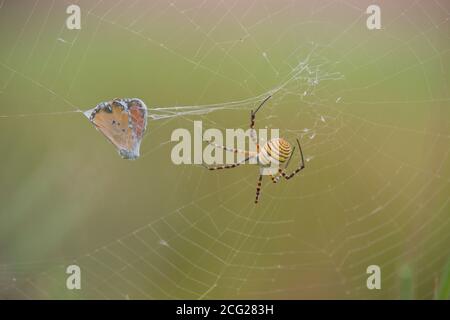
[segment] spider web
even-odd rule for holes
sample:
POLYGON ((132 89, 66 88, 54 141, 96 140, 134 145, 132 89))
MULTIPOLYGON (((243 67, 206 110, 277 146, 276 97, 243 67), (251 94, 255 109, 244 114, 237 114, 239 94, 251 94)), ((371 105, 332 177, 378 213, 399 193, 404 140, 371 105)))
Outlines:
POLYGON ((3 102, 0 121, 4 151, 2 162, 0 296, 4 298, 54 298, 147 299, 176 298, 399 298, 406 270, 412 270, 415 298, 433 298, 444 266, 449 257, 450 128, 449 123, 449 7, 442 0, 382 3, 382 30, 368 31, 365 24, 367 3, 359 1, 276 1, 218 1, 213 3, 200 1, 95 1, 77 2, 82 11, 82 30, 73 32, 65 28, 65 3, 38 0, 26 5, 3 1, 0 5, 1 22, 9 34, 2 33, 0 89, 3 102), (275 185, 264 181, 260 205, 253 205, 257 176, 256 166, 245 166, 225 172, 210 172, 195 166, 174 166, 170 159, 170 133, 177 127, 191 128, 193 120, 202 120, 204 128, 248 128, 250 110, 271 93, 274 98, 257 114, 256 127, 280 128, 280 135, 292 142, 299 136, 306 156, 306 169, 294 179, 275 185), (149 129, 142 146, 143 158, 131 163, 120 159, 83 117, 71 117, 112 96, 141 98, 151 107, 149 129), (70 264, 82 267, 82 291, 67 291, 65 268, 70 264), (382 291, 366 289, 366 268, 373 263, 382 267, 382 291), (30 163, 17 163, 18 156, 31 159, 30 163), (141 75, 140 81, 129 80, 135 74, 141 75))

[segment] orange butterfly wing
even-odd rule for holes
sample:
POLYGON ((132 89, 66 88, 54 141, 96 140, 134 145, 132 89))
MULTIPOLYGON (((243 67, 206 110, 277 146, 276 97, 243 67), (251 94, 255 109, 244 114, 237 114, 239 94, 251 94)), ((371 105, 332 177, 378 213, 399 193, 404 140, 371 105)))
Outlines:
POLYGON ((147 109, 143 103, 143 102, 137 99, 133 99, 128 102, 128 108, 130 112, 132 126, 138 140, 142 139, 146 129, 147 119, 147 109))
POLYGON ((90 120, 95 126, 117 149, 120 155, 125 159, 137 159, 139 155, 140 144, 146 129, 147 117, 147 110, 145 104, 138 99, 116 99, 106 103, 102 103, 96 106, 90 116, 90 120))

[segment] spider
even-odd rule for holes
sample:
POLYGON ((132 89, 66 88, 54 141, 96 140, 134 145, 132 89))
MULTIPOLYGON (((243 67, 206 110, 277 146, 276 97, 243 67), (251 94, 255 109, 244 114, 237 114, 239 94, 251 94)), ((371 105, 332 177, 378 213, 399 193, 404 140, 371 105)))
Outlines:
POLYGON ((296 139, 300 154, 301 162, 298 168, 289 174, 286 171, 295 149, 290 143, 283 138, 275 138, 268 141, 261 148, 254 135, 256 114, 261 108, 271 97, 271 95, 264 100, 262 102, 255 111, 251 110, 250 127, 252 134, 250 135, 253 141, 256 145, 256 152, 247 151, 236 149, 231 149, 224 146, 212 144, 216 147, 232 152, 245 154, 246 158, 242 161, 229 165, 211 166, 203 165, 209 170, 214 170, 235 168, 251 159, 255 158, 260 168, 260 172, 257 184, 256 193, 255 204, 257 204, 259 200, 263 175, 262 173, 263 169, 271 168, 273 164, 279 165, 285 163, 284 169, 279 167, 275 174, 269 175, 274 183, 278 183, 280 177, 284 177, 287 181, 293 177, 303 169, 305 168, 303 153, 298 139, 296 139))

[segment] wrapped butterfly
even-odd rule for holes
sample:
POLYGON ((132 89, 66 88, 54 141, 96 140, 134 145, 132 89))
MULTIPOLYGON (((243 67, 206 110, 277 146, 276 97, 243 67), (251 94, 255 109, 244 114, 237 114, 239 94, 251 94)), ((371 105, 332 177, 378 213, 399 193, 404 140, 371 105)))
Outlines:
POLYGON ((121 99, 117 98, 111 101, 98 104, 95 108, 89 110, 84 113, 99 132, 101 132, 115 147, 122 158, 133 160, 138 158, 141 141, 145 132, 147 124, 147 108, 145 104, 142 100, 135 98, 125 98, 121 99))

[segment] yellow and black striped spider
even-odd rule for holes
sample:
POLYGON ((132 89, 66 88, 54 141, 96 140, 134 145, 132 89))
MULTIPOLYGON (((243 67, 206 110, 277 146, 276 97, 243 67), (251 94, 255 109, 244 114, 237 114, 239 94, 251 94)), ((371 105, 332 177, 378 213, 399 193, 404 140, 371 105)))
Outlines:
MULTIPOLYGON (((256 152, 233 149, 213 144, 214 146, 235 153, 242 153, 246 155, 246 158, 242 161, 230 165, 210 166, 205 166, 207 169, 212 170, 235 168, 251 159, 255 159, 260 168, 260 175, 257 183, 255 203, 258 203, 259 199, 263 175, 262 173, 263 169, 271 168, 274 163, 279 168, 275 173, 270 175, 273 183, 277 183, 282 176, 287 180, 291 179, 305 167, 304 159, 299 140, 296 139, 299 149, 301 162, 298 168, 289 174, 286 171, 295 149, 289 142, 282 138, 275 138, 268 141, 261 148, 254 135, 250 135, 256 145, 256 152), (285 164, 284 168, 280 168, 278 165, 285 164)), ((255 111, 251 111, 250 129, 252 133, 254 133, 255 119, 256 114, 261 108, 271 97, 270 95, 261 103, 255 111)))

